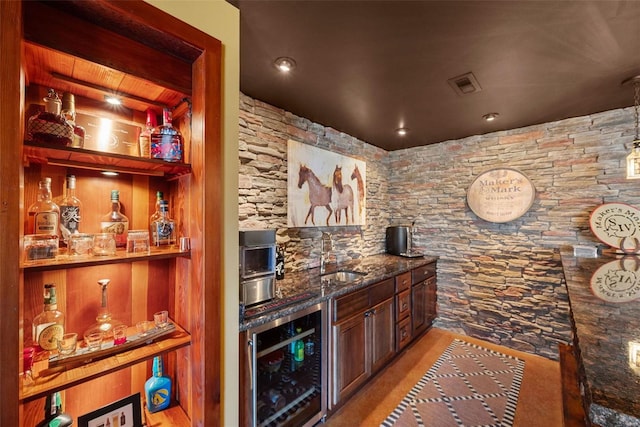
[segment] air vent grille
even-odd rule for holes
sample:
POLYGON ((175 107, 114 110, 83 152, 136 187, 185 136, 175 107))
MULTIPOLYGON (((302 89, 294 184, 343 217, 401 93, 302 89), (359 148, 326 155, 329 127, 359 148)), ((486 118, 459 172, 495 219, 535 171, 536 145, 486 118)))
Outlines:
POLYGON ((451 86, 458 95, 464 96, 481 91, 482 89, 480 85, 475 77, 472 72, 468 72, 468 73, 452 78, 448 80, 449 85, 451 86))

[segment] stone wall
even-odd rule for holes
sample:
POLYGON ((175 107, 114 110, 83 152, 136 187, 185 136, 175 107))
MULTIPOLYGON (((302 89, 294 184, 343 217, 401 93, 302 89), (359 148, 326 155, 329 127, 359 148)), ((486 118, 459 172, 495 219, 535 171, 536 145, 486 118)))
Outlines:
POLYGON ((387 152, 357 139, 242 95, 240 123, 240 228, 278 228, 278 241, 287 245, 287 271, 316 267, 319 261, 321 231, 332 232, 338 261, 384 252, 385 227, 392 224, 416 222, 414 247, 430 255, 438 255, 438 317, 436 326, 557 360, 557 343, 571 341, 567 298, 558 250, 563 245, 597 243, 589 228, 589 213, 600 203, 614 201, 640 205, 640 182, 625 180, 625 156, 633 138, 633 109, 624 109, 409 149, 387 152), (365 227, 286 228, 287 139, 292 139, 361 159, 367 162, 367 222, 365 227), (495 167, 509 167, 521 170, 536 186, 535 202, 529 211, 519 219, 503 224, 490 223, 476 217, 466 204, 466 190, 478 174, 495 167))

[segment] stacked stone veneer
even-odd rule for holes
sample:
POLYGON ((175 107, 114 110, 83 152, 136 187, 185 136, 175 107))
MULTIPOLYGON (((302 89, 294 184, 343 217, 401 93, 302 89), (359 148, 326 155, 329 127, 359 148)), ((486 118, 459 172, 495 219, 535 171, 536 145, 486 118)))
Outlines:
POLYGON ((278 241, 287 244, 287 270, 294 270, 318 266, 321 231, 330 231, 334 237, 334 252, 338 261, 384 252, 385 227, 392 224, 416 222, 414 246, 428 254, 438 256, 438 315, 437 326, 557 360, 557 343, 571 341, 568 303, 558 250, 563 245, 598 243, 589 228, 589 214, 598 204, 615 201, 640 206, 640 181, 625 180, 625 158, 633 138, 634 119, 632 109, 623 109, 512 130, 498 132, 409 149, 387 152, 347 135, 242 95, 240 125, 240 228, 278 228, 278 241), (367 223, 365 227, 286 228, 287 142, 289 138, 365 160, 367 164, 367 223), (536 187, 536 198, 530 210, 519 219, 503 224, 491 223, 478 218, 466 205, 466 190, 480 173, 499 166, 520 169, 536 187))

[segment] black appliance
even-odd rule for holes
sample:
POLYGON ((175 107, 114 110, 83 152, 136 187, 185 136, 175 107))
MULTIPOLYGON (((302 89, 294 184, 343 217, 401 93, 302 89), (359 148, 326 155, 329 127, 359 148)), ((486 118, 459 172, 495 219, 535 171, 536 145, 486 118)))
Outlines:
POLYGON ((412 248, 413 228, 412 226, 391 226, 386 229, 386 245, 387 253, 400 256, 413 258, 414 257, 421 257, 425 254, 414 252, 412 248))

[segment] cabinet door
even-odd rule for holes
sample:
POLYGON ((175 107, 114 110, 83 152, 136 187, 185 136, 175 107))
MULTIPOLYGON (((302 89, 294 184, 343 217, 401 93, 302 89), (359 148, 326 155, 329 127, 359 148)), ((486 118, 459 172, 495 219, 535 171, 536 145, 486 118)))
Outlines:
POLYGON ((369 315, 368 317, 370 328, 369 340, 371 344, 371 373, 375 372, 394 356, 395 352, 395 323, 393 313, 393 299, 390 298, 374 307, 368 311, 369 315))
POLYGON ((426 282, 426 317, 427 327, 430 326, 435 319, 437 315, 437 286, 436 277, 434 276, 429 278, 426 282))
POLYGON ((334 368, 333 377, 333 389, 332 398, 333 404, 337 404, 344 396, 348 395, 367 379, 370 374, 370 365, 366 348, 366 325, 364 313, 361 313, 333 326, 333 364, 334 368))
POLYGON ((415 337, 423 331, 426 327, 426 282, 424 281, 417 284, 412 287, 412 297, 411 301, 412 305, 412 312, 411 316, 412 320, 412 337, 415 337))

